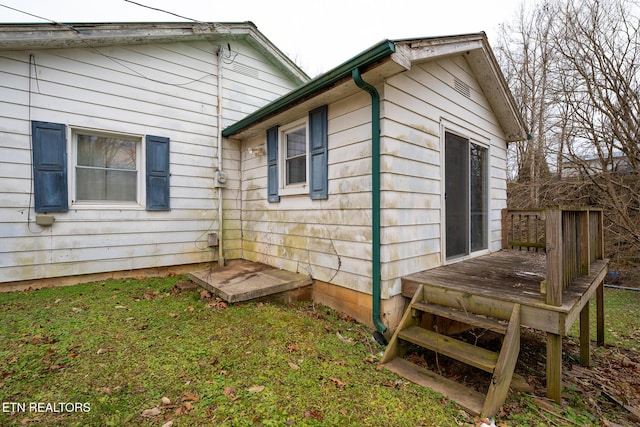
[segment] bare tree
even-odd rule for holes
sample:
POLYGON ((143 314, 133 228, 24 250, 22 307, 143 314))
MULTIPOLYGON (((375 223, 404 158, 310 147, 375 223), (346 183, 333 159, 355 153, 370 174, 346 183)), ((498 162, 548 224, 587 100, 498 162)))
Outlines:
POLYGON ((616 243, 640 249, 640 153, 639 149, 640 135, 640 25, 637 2, 624 0, 568 0, 559 14, 564 20, 564 25, 557 27, 553 37, 555 50, 559 53, 558 66, 559 76, 571 90, 564 90, 564 104, 568 110, 567 125, 570 129, 571 140, 567 147, 568 159, 592 185, 597 199, 593 201, 605 208, 612 222, 610 230, 614 235, 616 243))
POLYGON ((548 91, 553 46, 549 39, 554 17, 551 13, 551 2, 543 2, 530 12, 522 3, 518 12, 517 19, 512 23, 502 25, 497 50, 499 60, 505 72, 505 75, 530 131, 530 138, 525 142, 517 145, 511 153, 517 166, 517 180, 522 183, 527 183, 529 191, 529 205, 533 206, 539 203, 539 190, 541 181, 549 175, 547 156, 549 137, 548 129, 550 118, 549 98, 548 91))
POLYGON ((522 5, 515 24, 503 25, 498 48, 498 57, 532 135, 532 139, 512 150, 517 169, 515 186, 519 188, 518 207, 549 204, 595 204, 605 209, 610 241, 609 253, 625 248, 636 254, 640 251, 640 28, 638 0, 543 0, 528 10, 522 5), (555 179, 549 179, 548 166, 555 167, 555 179))

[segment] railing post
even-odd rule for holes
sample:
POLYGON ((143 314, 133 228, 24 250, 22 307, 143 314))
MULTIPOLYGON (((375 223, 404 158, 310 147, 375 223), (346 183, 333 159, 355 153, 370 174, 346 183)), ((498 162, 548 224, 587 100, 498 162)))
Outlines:
MULTIPOLYGON (((563 258, 563 226, 562 221, 563 217, 561 209, 551 209, 546 211, 546 230, 547 272, 547 304, 557 306, 562 305, 563 278, 564 274, 563 269, 564 265, 563 258)), ((558 403, 562 402, 562 337, 560 334, 546 333, 547 345, 546 375, 547 385, 547 396, 558 403)))
POLYGON ((564 265, 562 257, 563 252, 562 219, 562 210, 558 209, 550 209, 546 211, 546 240, 547 262, 547 295, 546 300, 547 304, 557 306, 562 305, 562 301, 563 279, 564 275, 563 268, 564 265))
POLYGON ((604 232, 603 215, 603 211, 599 209, 598 214, 598 229, 597 233, 598 239, 598 254, 597 259, 603 259, 605 255, 604 248, 605 244, 604 239, 604 232))
POLYGON ((502 225, 501 229, 502 233, 502 249, 507 249, 508 247, 508 229, 507 227, 508 223, 507 218, 508 220, 508 210, 509 209, 505 208, 501 210, 501 217, 502 225))
POLYGON ((578 229, 578 251, 579 275, 588 275, 590 271, 590 264, 591 252, 590 247, 591 243, 590 228, 590 218, 591 212, 587 210, 584 212, 580 212, 578 216, 579 220, 578 229))

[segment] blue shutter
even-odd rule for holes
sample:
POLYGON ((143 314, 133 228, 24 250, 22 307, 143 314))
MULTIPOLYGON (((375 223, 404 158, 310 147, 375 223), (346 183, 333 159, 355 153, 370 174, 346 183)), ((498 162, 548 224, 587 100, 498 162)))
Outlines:
POLYGON ((325 105, 309 111, 310 157, 310 199, 328 199, 328 143, 327 120, 327 115, 328 107, 325 105))
POLYGON ((149 135, 146 138, 146 209, 156 211, 170 210, 170 199, 169 144, 169 138, 149 135))
POLYGON ((67 161, 66 146, 66 129, 64 124, 51 123, 36 121, 32 121, 32 146, 34 181, 35 212, 68 212, 68 194, 66 165, 67 161))
POLYGON ((279 187, 278 178, 278 126, 275 126, 267 130, 267 150, 268 198, 268 202, 279 202, 280 200, 278 188, 279 187))

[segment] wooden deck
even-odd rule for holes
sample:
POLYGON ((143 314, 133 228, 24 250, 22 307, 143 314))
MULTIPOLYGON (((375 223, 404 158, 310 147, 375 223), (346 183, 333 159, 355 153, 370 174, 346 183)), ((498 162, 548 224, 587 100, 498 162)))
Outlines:
POLYGON ((592 261, 589 275, 581 276, 563 291, 561 306, 548 305, 546 293, 541 293, 541 284, 545 279, 547 269, 546 254, 522 250, 503 250, 492 254, 466 260, 403 277, 402 294, 411 299, 419 285, 424 285, 427 297, 432 303, 443 304, 489 316, 503 317, 508 315, 516 303, 521 304, 521 325, 555 334, 565 335, 591 297, 606 276, 608 260, 604 259, 592 261))
MULTIPOLYGON (((448 355, 471 366, 494 367, 491 385, 484 401, 459 402, 474 413, 493 415, 504 401, 520 349, 519 334, 521 325, 545 332, 547 340, 546 370, 547 396, 558 403, 562 403, 562 337, 566 336, 573 323, 579 318, 580 330, 580 362, 584 367, 590 363, 589 303, 592 296, 596 295, 597 327, 597 345, 604 345, 604 300, 603 283, 607 270, 608 260, 604 258, 603 210, 589 207, 555 207, 544 209, 502 210, 502 252, 471 258, 407 276, 402 278, 402 293, 411 301, 383 356, 382 363, 392 362, 404 354, 407 341, 433 351, 441 351, 444 342, 448 343, 448 355), (482 317, 508 321, 508 328, 496 363, 486 364, 485 352, 455 341, 450 336, 466 327, 486 328, 482 317)), ((421 373, 417 373, 426 382, 434 382, 421 373)))

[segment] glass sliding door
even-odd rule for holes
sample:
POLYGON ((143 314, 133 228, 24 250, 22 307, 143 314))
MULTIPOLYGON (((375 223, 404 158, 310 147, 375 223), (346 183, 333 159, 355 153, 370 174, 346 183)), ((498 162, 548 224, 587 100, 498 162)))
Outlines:
POLYGON ((473 252, 487 248, 488 209, 487 202, 488 198, 487 181, 487 156, 488 152, 487 148, 478 145, 470 142, 470 238, 471 252, 473 252))
POLYGON ((445 251, 447 259, 468 255, 473 252, 488 248, 488 177, 488 149, 472 142, 468 139, 449 132, 445 132, 445 251))
POLYGON ((469 254, 469 199, 468 195, 469 179, 469 153, 468 140, 454 134, 447 132, 445 138, 445 199, 446 221, 446 257, 450 258, 469 254))

